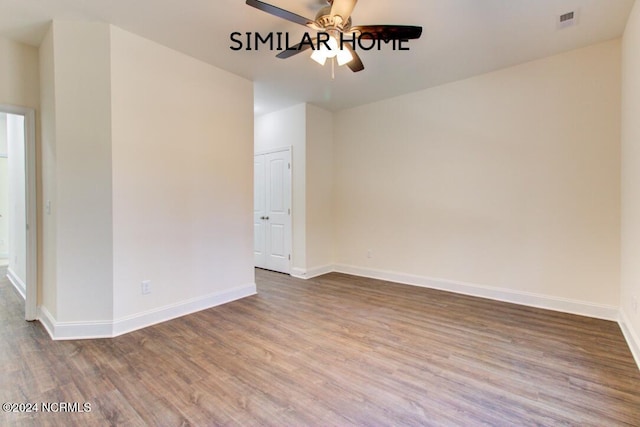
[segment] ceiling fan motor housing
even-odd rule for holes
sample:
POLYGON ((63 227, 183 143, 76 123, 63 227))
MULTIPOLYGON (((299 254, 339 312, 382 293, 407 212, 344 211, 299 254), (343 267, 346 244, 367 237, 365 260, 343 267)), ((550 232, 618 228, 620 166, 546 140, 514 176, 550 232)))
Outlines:
POLYGON ((316 16, 315 20, 317 25, 326 30, 331 30, 348 31, 351 27, 351 16, 345 22, 342 17, 338 15, 331 15, 331 6, 326 6, 319 11, 316 16))

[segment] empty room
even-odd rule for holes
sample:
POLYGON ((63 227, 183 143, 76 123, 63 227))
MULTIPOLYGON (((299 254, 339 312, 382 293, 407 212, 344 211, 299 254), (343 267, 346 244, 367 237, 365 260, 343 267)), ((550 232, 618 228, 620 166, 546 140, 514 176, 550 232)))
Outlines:
POLYGON ((0 0, 0 424, 11 426, 559 426, 640 426, 640 6, 633 0, 243 0, 203 1, 0 0))

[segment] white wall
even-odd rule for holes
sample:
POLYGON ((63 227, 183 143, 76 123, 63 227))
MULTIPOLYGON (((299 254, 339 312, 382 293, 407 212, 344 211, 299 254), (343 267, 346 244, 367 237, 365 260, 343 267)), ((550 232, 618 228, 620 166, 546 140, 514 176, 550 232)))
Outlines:
POLYGON ((587 311, 606 317, 614 316, 619 302, 619 269, 620 61, 620 41, 611 41, 511 68, 341 112, 334 122, 336 260, 343 270, 375 275, 394 272, 416 281, 522 302, 587 311))
POLYGON ((640 139, 640 4, 636 2, 628 22, 623 40, 622 56, 623 60, 622 97, 622 227, 621 264, 621 297, 620 302, 623 326, 639 367, 640 365, 640 309, 633 303, 640 304, 640 139))
POLYGON ((9 185, 9 164, 7 150, 8 152, 7 129, 7 114, 0 113, 0 216, 0 258, 8 258, 9 247, 8 246, 9 226, 8 222, 9 204, 8 183, 9 185))
POLYGON ((255 152, 265 151, 292 146, 292 274, 299 274, 306 271, 307 266, 306 253, 307 244, 306 231, 306 199, 307 195, 306 186, 306 164, 307 160, 306 153, 306 115, 307 107, 304 103, 289 108, 256 117, 254 123, 254 146, 255 152))
POLYGON ((57 184, 56 173, 56 139, 55 82, 53 28, 50 27, 39 49, 39 70, 41 93, 40 125, 41 129, 40 158, 39 166, 41 187, 38 200, 40 208, 40 214, 38 228, 40 232, 38 244, 39 250, 39 262, 38 266, 39 278, 39 293, 38 304, 47 309, 52 317, 57 318, 57 254, 56 249, 57 243, 57 210, 53 209, 45 215, 47 199, 53 206, 57 206, 56 191, 57 184))
POLYGON ((114 317, 116 321, 182 303, 202 301, 206 304, 229 295, 239 289, 244 295, 254 293, 252 204, 253 200, 253 91, 251 82, 112 26, 111 47, 113 142, 113 267, 114 317), (151 280, 152 294, 141 295, 142 280, 151 280))
POLYGON ((51 211, 55 216, 45 215, 46 227, 55 227, 57 240, 44 242, 44 258, 55 257, 55 277, 53 281, 47 269, 43 278, 43 289, 46 296, 52 292, 47 288, 54 287, 56 307, 50 306, 51 299, 43 300, 43 306, 60 322, 92 322, 109 321, 113 314, 111 166, 110 38, 110 27, 106 24, 57 21, 53 23, 51 41, 45 39, 44 50, 53 49, 53 60, 44 57, 46 75, 53 64, 53 76, 47 75, 43 78, 43 86, 50 85, 49 78, 53 78, 55 94, 52 106, 49 99, 43 103, 43 116, 51 113, 44 110, 53 107, 55 112, 55 127, 43 126, 43 131, 54 131, 54 135, 48 134, 43 141, 43 170, 47 173, 42 181, 51 179, 50 173, 55 174, 54 186, 44 184, 43 202, 51 201, 51 211))
POLYGON ((60 339, 118 335, 125 332, 255 293, 252 241, 252 142, 253 94, 250 82, 105 23, 54 22, 40 49, 42 96, 42 181, 44 205, 50 200, 51 210, 43 218, 43 287, 41 319, 53 336, 60 339), (152 293, 142 296, 141 281, 150 279, 152 293))
MULTIPOLYGON (((0 239, 0 259, 6 262, 9 258, 9 214, 10 210, 9 193, 9 158, 0 156, 0 239)), ((6 266, 7 265, 0 267, 0 270, 4 271, 6 266)), ((5 276, 0 273, 0 278, 5 276)))
POLYGON ((8 232, 9 273, 18 286, 23 287, 27 281, 26 250, 26 184, 25 179, 26 175, 25 162, 25 120, 24 116, 9 114, 7 118, 8 162, 8 194, 9 208, 7 212, 8 232))
POLYGON ((7 147, 8 149, 7 140, 7 114, 0 112, 0 156, 7 156, 7 147))

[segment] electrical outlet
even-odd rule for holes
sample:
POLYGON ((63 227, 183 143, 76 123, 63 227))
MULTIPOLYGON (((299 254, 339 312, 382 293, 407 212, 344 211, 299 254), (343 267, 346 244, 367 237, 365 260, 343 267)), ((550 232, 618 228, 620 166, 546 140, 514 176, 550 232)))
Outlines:
POLYGON ((151 282, 150 280, 146 280, 141 282, 141 291, 142 295, 147 295, 151 293, 151 282))
POLYGON ((369 249, 367 251, 366 257, 367 255, 367 258, 371 259, 372 257, 372 251, 373 250, 369 249))

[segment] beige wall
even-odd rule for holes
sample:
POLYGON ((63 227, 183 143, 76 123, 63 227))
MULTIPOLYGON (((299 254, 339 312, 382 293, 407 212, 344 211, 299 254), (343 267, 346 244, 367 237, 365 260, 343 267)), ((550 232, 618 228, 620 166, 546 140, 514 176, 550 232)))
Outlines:
POLYGON ((114 316, 116 320, 181 302, 196 300, 226 292, 241 286, 255 286, 253 269, 252 182, 253 148, 253 91, 251 82, 112 26, 111 39, 112 57, 113 189, 114 316), (151 280, 151 295, 141 295, 142 280, 151 280))
POLYGON ((307 273, 313 275, 331 269, 333 262, 333 207, 332 203, 333 181, 333 156, 332 152, 333 138, 333 115, 327 111, 312 105, 308 104, 306 111, 306 239, 306 257, 307 273))
POLYGON ((637 361, 640 367, 640 307, 636 307, 640 302, 640 138, 640 4, 636 1, 623 38, 622 131, 622 205, 621 298, 620 303, 623 323, 637 361))
POLYGON ((35 109, 39 108, 39 78, 38 49, 0 37, 0 68, 2 77, 0 79, 0 104, 6 104, 27 107, 35 109))
POLYGON ((511 68, 341 112, 334 122, 336 262, 362 272, 392 272, 498 289, 509 293, 583 303, 615 310, 619 302, 620 41, 612 41, 511 68))

